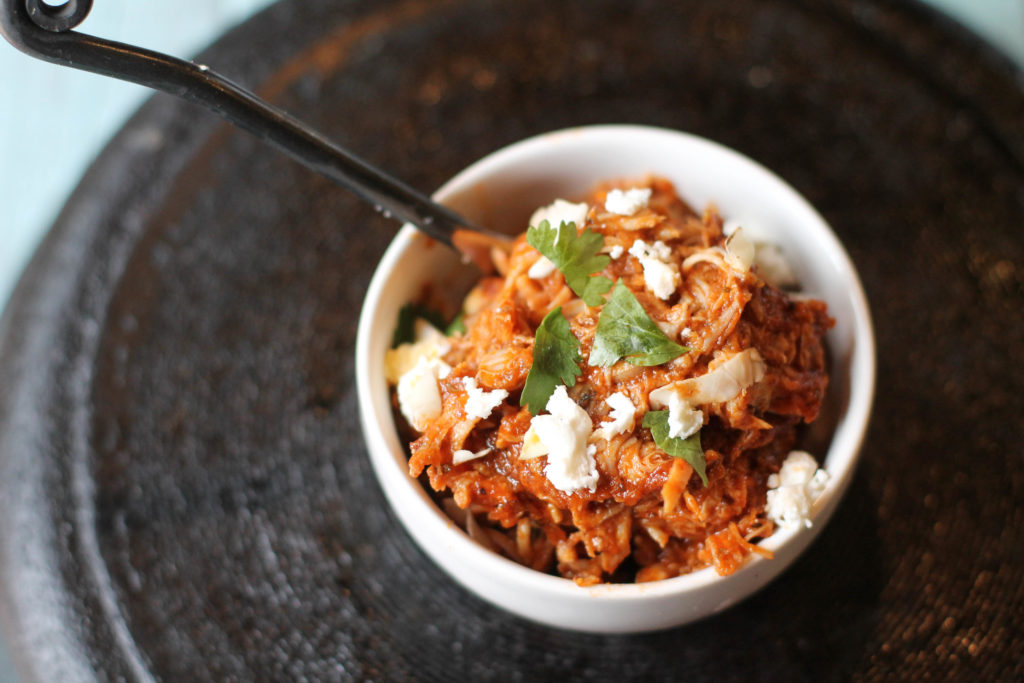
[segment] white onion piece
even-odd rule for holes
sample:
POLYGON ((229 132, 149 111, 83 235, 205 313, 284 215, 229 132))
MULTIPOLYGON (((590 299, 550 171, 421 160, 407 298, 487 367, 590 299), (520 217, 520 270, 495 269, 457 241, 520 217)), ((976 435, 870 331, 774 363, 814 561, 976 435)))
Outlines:
POLYGON ((491 452, 491 448, 487 447, 475 452, 464 449, 457 450, 453 453, 452 464, 459 464, 483 457, 491 452))
POLYGON ((766 282, 780 289, 796 288, 799 282, 783 252, 778 246, 768 243, 757 243, 754 264, 758 268, 758 273, 766 282))
POLYGON ((675 382, 652 391, 648 397, 653 407, 664 408, 669 406, 674 393, 691 405, 701 405, 724 402, 732 399, 748 387, 763 378, 765 371, 765 365, 762 357, 755 348, 750 348, 732 356, 703 375, 698 377, 675 382))
POLYGON ((726 260, 733 269, 744 273, 749 271, 751 265, 754 261, 756 249, 754 244, 747 239, 742 228, 738 226, 733 233, 729 236, 725 242, 726 260))

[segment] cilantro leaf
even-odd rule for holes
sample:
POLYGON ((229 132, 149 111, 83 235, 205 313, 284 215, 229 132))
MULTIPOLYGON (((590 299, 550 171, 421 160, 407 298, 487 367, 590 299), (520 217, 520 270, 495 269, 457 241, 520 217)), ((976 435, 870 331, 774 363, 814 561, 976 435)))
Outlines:
POLYGON ((521 396, 520 405, 528 408, 533 415, 537 415, 546 405, 556 386, 561 382, 569 387, 573 386, 581 372, 577 364, 581 359, 579 352, 580 343, 572 333, 568 322, 561 312, 561 307, 557 307, 547 314, 537 329, 533 351, 533 363, 527 377, 521 396))
POLYGON ((670 340, 650 318, 633 293, 619 279, 608 301, 601 311, 589 360, 590 365, 608 367, 622 358, 635 365, 652 366, 664 363, 690 350, 670 340))
POLYGON ((408 303, 401 308, 398 314, 398 319, 392 340, 392 349, 403 343, 409 343, 415 341, 415 320, 422 318, 439 330, 444 330, 446 325, 443 317, 439 312, 421 304, 408 303))
POLYGON ((460 311, 444 330, 445 336, 450 337, 457 333, 467 333, 467 328, 464 320, 464 316, 460 311))
POLYGON ((691 465, 706 487, 708 483, 706 473, 706 462, 700 439, 700 431, 684 439, 669 436, 670 429, 668 422, 669 414, 668 410, 646 412, 642 422, 643 427, 650 429, 656 445, 672 457, 682 459, 691 465))
POLYGON ((553 228, 548 221, 544 220, 536 227, 530 226, 527 232, 527 242, 555 264, 564 276, 567 284, 589 306, 597 306, 603 304, 603 295, 612 287, 612 281, 605 277, 592 275, 603 270, 610 261, 610 256, 599 253, 604 243, 603 236, 588 229, 577 235, 575 222, 564 223, 558 228, 553 228))

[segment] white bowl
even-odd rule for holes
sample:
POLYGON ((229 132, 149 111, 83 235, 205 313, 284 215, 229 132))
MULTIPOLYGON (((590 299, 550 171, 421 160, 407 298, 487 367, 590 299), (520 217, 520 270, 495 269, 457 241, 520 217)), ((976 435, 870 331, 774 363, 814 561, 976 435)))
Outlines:
POLYGON ((714 202, 725 219, 739 219, 746 230, 782 248, 807 294, 825 300, 836 324, 826 337, 832 379, 815 440, 821 443, 815 455, 832 476, 826 490, 813 506, 811 528, 781 529, 760 544, 776 555, 770 561, 754 555, 734 574, 720 578, 711 567, 668 580, 637 584, 606 584, 583 588, 566 579, 525 568, 476 544, 437 507, 422 485, 408 474, 406 453, 397 433, 384 374, 384 359, 401 305, 418 299, 427 284, 459 301, 477 276, 457 255, 408 226, 402 229, 385 254, 371 282, 359 322, 356 352, 357 387, 367 449, 379 482, 399 519, 420 547, 457 581, 484 599, 511 612, 548 625, 589 632, 620 633, 662 629, 695 620, 728 607, 762 587, 791 564, 823 528, 852 479, 857 456, 867 429, 874 388, 875 356, 873 332, 865 296, 849 257, 819 214, 790 186, 755 162, 723 146, 689 134, 649 127, 614 125, 569 129, 528 139, 491 154, 455 176, 433 196, 477 223, 510 233, 522 232, 533 210, 558 198, 580 198, 598 181, 656 174, 673 182, 680 195, 699 211, 714 202))

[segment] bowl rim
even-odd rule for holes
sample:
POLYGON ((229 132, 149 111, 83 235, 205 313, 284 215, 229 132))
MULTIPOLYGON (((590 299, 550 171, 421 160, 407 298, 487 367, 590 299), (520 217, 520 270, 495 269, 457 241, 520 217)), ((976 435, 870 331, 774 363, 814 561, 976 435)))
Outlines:
MULTIPOLYGON (((389 410, 382 416, 372 403, 373 373, 366 360, 373 340, 368 337, 378 301, 399 258, 426 238, 408 224, 401 229, 387 249, 371 280, 358 322, 356 364, 358 400, 369 457, 388 500, 409 534, 423 547, 425 536, 443 537, 485 571, 515 582, 521 589, 573 598, 583 595, 603 601, 654 600, 670 595, 683 595, 735 577, 764 562, 780 562, 753 555, 734 573, 722 578, 709 566, 681 576, 645 583, 606 583, 582 588, 569 579, 530 569, 477 544, 436 505, 419 481, 409 476, 398 462, 406 462, 405 452, 393 453, 384 434, 386 423, 394 421, 389 410), (403 486, 416 494, 397 501, 393 486, 403 486)), ((602 124, 561 129, 526 138, 486 155, 452 177, 431 196, 441 202, 521 158, 533 156, 540 149, 569 141, 605 137, 668 137, 734 163, 746 165, 769 181, 804 222, 813 226, 836 270, 848 276, 848 299, 852 312, 852 333, 857 342, 850 352, 848 396, 839 416, 827 453, 819 462, 829 464, 830 482, 815 504, 811 516, 822 528, 851 482, 867 432, 874 397, 876 365, 874 332, 867 300, 856 269, 834 231, 808 201, 778 175, 756 161, 724 145, 690 133, 665 128, 631 124, 602 124)), ((782 527, 757 544, 780 555, 793 541, 810 530, 800 527, 782 527)), ((424 552, 460 581, 459 569, 437 557, 436 549, 424 547, 424 552)), ((776 571, 780 573, 802 551, 802 547, 776 571)), ((376 373, 380 382, 384 382, 382 367, 376 373)))

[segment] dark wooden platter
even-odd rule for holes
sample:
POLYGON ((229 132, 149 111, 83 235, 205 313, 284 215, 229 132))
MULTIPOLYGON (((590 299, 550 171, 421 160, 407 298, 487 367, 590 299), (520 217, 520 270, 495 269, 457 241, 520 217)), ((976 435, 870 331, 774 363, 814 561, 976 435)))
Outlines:
POLYGON ((880 371, 874 419, 856 482, 823 536, 783 577, 738 607, 688 627, 634 637, 598 637, 546 629, 498 612, 457 587, 418 551, 390 513, 364 456, 352 379, 354 325, 371 272, 394 230, 347 194, 190 105, 157 95, 130 121, 87 174, 24 276, 0 325, 0 618, 23 675, 30 680, 782 680, 967 678, 1020 679, 1024 673, 1024 370, 1024 78, 974 37, 918 4, 889 1, 719 0, 715 2, 355 1, 289 0, 269 9, 221 39, 201 58, 426 191, 485 153, 534 133, 600 121, 645 123, 694 132, 731 146, 773 168, 809 198, 833 225, 862 273, 877 327, 880 371))

